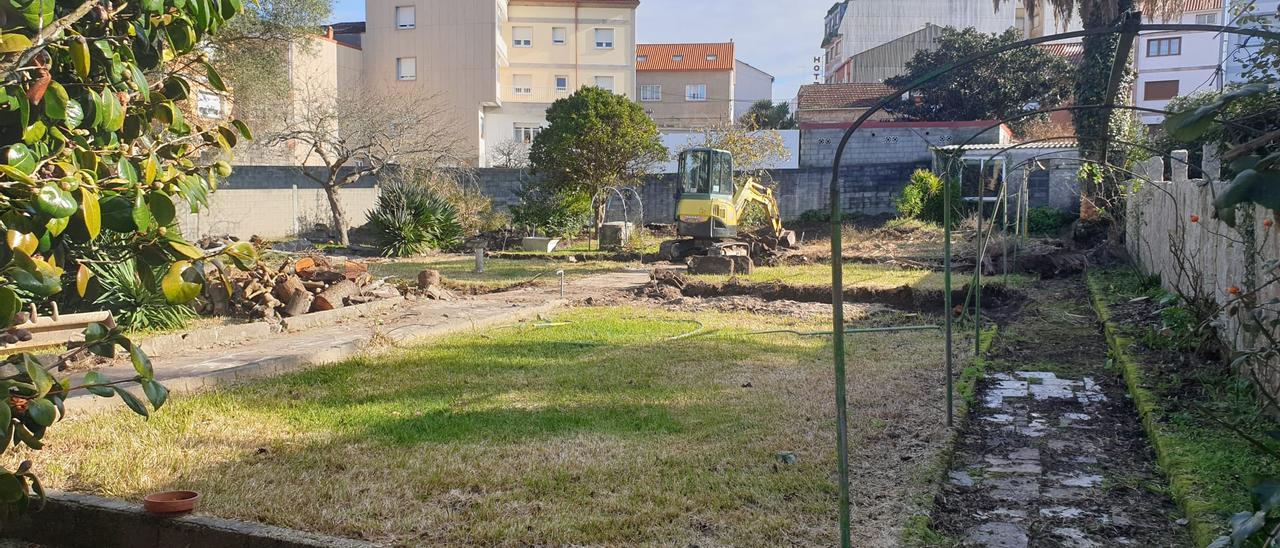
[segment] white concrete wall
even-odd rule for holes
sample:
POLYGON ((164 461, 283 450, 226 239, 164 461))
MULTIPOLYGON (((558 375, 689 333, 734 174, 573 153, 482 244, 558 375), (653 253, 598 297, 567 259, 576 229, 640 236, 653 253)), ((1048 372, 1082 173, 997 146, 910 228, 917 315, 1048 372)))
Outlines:
MULTIPOLYGON (((332 225, 332 217, 325 193, 319 188, 303 189, 266 189, 220 190, 210 195, 209 206, 198 215, 189 213, 189 209, 183 209, 185 203, 179 202, 179 223, 185 236, 193 240, 206 235, 231 235, 245 240, 255 235, 268 239, 284 239, 309 230, 318 224, 328 226, 332 225)), ((367 221, 367 213, 376 203, 378 192, 377 188, 350 188, 339 191, 349 223, 354 227, 362 225, 367 221)))
POLYGON ((753 104, 759 101, 773 98, 773 91, 774 77, 753 66, 739 60, 736 61, 733 110, 732 119, 736 121, 751 108, 753 104))
MULTIPOLYGON (((1135 195, 1128 198, 1127 245, 1134 262, 1146 273, 1160 276, 1164 287, 1190 292, 1193 286, 1191 279, 1184 274, 1171 248, 1172 241, 1181 244, 1192 270, 1203 274, 1201 292, 1223 305, 1233 299, 1226 290, 1233 285, 1247 292, 1246 269, 1252 260, 1262 283, 1267 282, 1265 263, 1280 259, 1280 238, 1263 222, 1274 219, 1272 211, 1259 207, 1255 208, 1255 223, 1251 228, 1258 244, 1258 255, 1253 257, 1246 256, 1241 233, 1212 218, 1214 197, 1226 188, 1227 182, 1205 184, 1203 180, 1187 180, 1187 166, 1174 161, 1171 165, 1174 180, 1143 184, 1135 195), (1195 224, 1190 221, 1192 214, 1200 218, 1195 224)), ((1243 314, 1223 313, 1214 324, 1225 342, 1239 350, 1256 348, 1263 344, 1262 338, 1250 335, 1242 328, 1243 314)), ((1264 303, 1280 296, 1280 285, 1273 284, 1258 291, 1257 302, 1264 303)), ((1163 173, 1163 162, 1159 157, 1139 169, 1146 177, 1163 173)), ((1280 375, 1266 379, 1273 389, 1280 387, 1280 375)), ((1216 169, 1206 165, 1205 171, 1216 181, 1216 169)))

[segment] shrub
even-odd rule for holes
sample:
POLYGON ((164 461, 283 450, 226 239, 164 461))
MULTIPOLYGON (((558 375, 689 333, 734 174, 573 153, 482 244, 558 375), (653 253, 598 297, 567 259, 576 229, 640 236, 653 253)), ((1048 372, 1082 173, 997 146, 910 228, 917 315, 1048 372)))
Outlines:
POLYGON ((370 224, 374 232, 374 237, 383 256, 402 257, 420 254, 432 249, 448 249, 461 244, 463 232, 455 206, 423 185, 415 182, 393 181, 383 187, 374 210, 369 213, 370 224))
POLYGON ((803 223, 817 223, 830 222, 831 218, 831 214, 829 210, 823 209, 813 209, 803 212, 797 219, 797 221, 803 223))
POLYGON ((95 264, 91 268, 102 291, 93 304, 110 310, 118 324, 131 331, 151 331, 183 328, 187 321, 197 316, 189 304, 170 304, 156 282, 164 276, 164 270, 152 269, 150 280, 143 280, 133 259, 126 260, 108 264, 95 264))
MULTIPOLYGON (((921 169, 913 173, 907 185, 894 200, 894 204, 898 211, 900 217, 936 223, 942 223, 944 215, 944 208, 943 181, 929 170, 921 169)), ((955 198, 959 197, 959 190, 958 186, 951 189, 955 198)), ((952 200, 958 204, 958 200, 952 200)))
POLYGON ((1075 216, 1071 214, 1052 207, 1041 206, 1029 209, 1027 213, 1028 230, 1032 233, 1044 235, 1055 234, 1074 220, 1075 216))
POLYGON ((585 227, 591 224, 593 215, 590 197, 583 194, 555 191, 540 182, 532 181, 527 183, 516 193, 520 200, 518 204, 511 207, 512 220, 515 225, 529 227, 544 235, 552 237, 568 237, 578 234, 585 227))

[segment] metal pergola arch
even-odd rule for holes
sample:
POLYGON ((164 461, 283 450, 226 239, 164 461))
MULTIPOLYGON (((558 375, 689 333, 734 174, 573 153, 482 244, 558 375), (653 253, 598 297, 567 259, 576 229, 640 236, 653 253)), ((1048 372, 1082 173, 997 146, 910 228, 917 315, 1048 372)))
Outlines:
MULTIPOLYGON (((1143 31, 1205 31, 1249 36, 1280 41, 1280 33, 1221 25, 1181 24, 1143 24, 1141 11, 1132 11, 1124 14, 1110 27, 1068 32, 1023 40, 972 55, 946 66, 937 68, 916 79, 882 99, 859 116, 845 131, 836 150, 829 187, 830 219, 832 230, 832 345, 835 386, 841 546, 845 548, 851 547, 846 382, 843 277, 843 247, 841 230, 843 223, 840 183, 840 172, 845 151, 854 133, 872 117, 897 101, 899 97, 939 77, 987 58, 1006 52, 1059 40, 1117 33, 1122 38, 1113 55, 1113 66, 1104 104, 1093 108, 1120 108, 1114 104, 1129 57, 1129 51, 1137 34, 1143 31)), ((944 273, 946 377, 948 426, 953 424, 954 402, 954 383, 952 362, 951 265, 950 237, 949 232, 944 245, 946 268, 944 273)), ((948 232, 950 223, 950 204, 943 208, 948 232)), ((944 179, 944 195, 950 197, 950 176, 944 179)))

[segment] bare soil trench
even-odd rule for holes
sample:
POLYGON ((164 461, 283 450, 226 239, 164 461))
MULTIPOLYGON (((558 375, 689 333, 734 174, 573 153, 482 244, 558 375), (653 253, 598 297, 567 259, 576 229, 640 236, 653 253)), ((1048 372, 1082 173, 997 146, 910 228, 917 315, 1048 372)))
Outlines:
MULTIPOLYGON (((676 288, 680 295, 701 298, 735 296, 756 297, 766 301, 790 301, 827 304, 832 304, 832 288, 828 286, 810 285, 794 285, 777 282, 745 283, 732 280, 725 283, 710 283, 698 281, 686 281, 683 288, 676 288)), ((941 313, 944 308, 944 291, 935 289, 920 289, 905 285, 895 288, 846 287, 844 291, 845 303, 882 305, 906 311, 932 313, 941 313)), ((1006 317, 1016 312, 1026 300, 1026 296, 1019 291, 997 284, 983 286, 984 315, 998 319, 1006 317)), ((963 305, 969 292, 968 285, 952 291, 953 305, 963 305)))

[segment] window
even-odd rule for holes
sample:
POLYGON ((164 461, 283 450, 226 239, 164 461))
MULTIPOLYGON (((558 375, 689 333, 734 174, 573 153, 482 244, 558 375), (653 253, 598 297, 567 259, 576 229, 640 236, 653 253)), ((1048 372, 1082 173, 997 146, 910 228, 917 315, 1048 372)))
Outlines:
POLYGON ((1147 57, 1173 56, 1180 55, 1181 51, 1181 37, 1173 38, 1151 39, 1147 41, 1147 57))
POLYGON ((639 89, 640 101, 645 102, 660 102, 662 99, 662 85, 654 85, 646 84, 644 85, 640 85, 639 89))
POLYGON ((680 62, 684 60, 684 56, 681 54, 677 54, 672 56, 672 60, 678 62, 680 62))
POLYGON ((514 123, 513 140, 518 143, 531 144, 540 132, 542 128, 537 123, 523 123, 518 122, 514 123))
POLYGON ((650 59, 648 55, 638 55, 637 58, 637 62, 646 62, 650 59))
POLYGON ((1179 80, 1165 80, 1163 81, 1149 81, 1145 83, 1144 90, 1144 100, 1166 100, 1171 99, 1177 96, 1179 92, 1179 80))
POLYGON ((709 54, 705 57, 707 61, 711 61, 713 62, 718 60, 718 55, 716 54, 709 54))
POLYGON ((610 28, 598 28, 594 30, 595 38, 595 49, 613 49, 614 45, 614 29, 610 28))
POLYGON ((686 101, 707 101, 707 86, 704 84, 691 84, 686 86, 686 101))
POLYGON ((1205 25, 1213 25, 1218 24, 1217 13, 1211 13, 1207 14, 1200 14, 1196 15, 1195 23, 1205 25))
POLYGON ((552 43, 555 45, 563 45, 567 43, 567 29, 563 27, 554 27, 552 30, 552 43))
POLYGON ((416 27, 415 18, 415 6, 397 6, 395 9, 395 13, 396 25, 398 29, 412 29, 416 27))
POLYGON ((405 81, 416 80, 416 57, 407 57, 403 58, 397 58, 396 63, 397 76, 398 80, 405 81))
POLYGON ((512 27, 513 43, 513 47, 522 48, 527 48, 532 47, 533 41, 533 29, 530 27, 512 27))
POLYGON ((197 113, 204 118, 219 119, 223 118, 223 98, 219 94, 203 90, 197 91, 197 113))
POLYGON ((513 76, 513 89, 515 95, 532 95, 532 75, 525 75, 517 74, 513 76))
POLYGON ((594 78, 595 86, 611 92, 614 91, 614 76, 597 76, 594 78))
POLYGON ((568 83, 569 79, 567 75, 555 75, 555 90, 558 92, 567 92, 569 84, 568 83))

